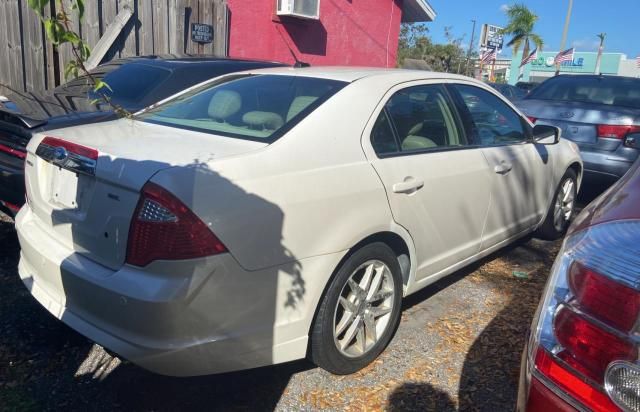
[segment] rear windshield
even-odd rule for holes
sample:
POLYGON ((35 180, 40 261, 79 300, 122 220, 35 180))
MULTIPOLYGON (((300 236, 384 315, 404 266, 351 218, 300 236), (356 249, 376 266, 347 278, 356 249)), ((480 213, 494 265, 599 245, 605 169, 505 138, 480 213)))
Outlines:
MULTIPOLYGON (((141 64, 131 63, 127 63, 108 73, 104 76, 103 80, 110 88, 104 88, 101 92, 109 96, 113 103, 126 107, 135 107, 154 89, 162 83, 171 75, 171 71, 163 68, 141 64)), ((89 95, 92 99, 100 97, 90 90, 89 95)))
POLYGON ((273 75, 243 75, 222 79, 195 89, 157 107, 142 113, 138 118, 148 122, 231 137, 268 142, 273 142, 326 100, 346 85, 346 83, 332 80, 297 76, 273 75))
POLYGON ((574 77, 566 77, 561 76, 547 80, 530 93, 528 98, 533 99, 564 101, 573 101, 607 105, 628 107, 636 109, 640 109, 640 79, 627 78, 621 77, 582 77, 578 76, 574 77))

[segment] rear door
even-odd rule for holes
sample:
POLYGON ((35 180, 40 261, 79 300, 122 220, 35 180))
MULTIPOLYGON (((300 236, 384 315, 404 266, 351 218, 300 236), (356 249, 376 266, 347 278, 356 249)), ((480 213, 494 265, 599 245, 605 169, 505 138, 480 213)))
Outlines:
POLYGON ((533 227, 540 221, 548 206, 549 183, 551 182, 552 159, 548 154, 544 146, 535 145, 531 138, 531 129, 524 119, 501 98, 492 92, 470 84, 453 84, 449 86, 465 121, 467 132, 474 144, 480 147, 492 171, 491 206, 483 238, 483 248, 487 248, 533 227), (470 101, 477 101, 469 105, 470 101))
POLYGON ((423 82, 400 85, 389 91, 375 113, 363 136, 363 148, 384 185, 395 221, 406 229, 413 238, 416 250, 418 280, 433 275, 477 253, 480 247, 483 225, 488 212, 492 177, 481 148, 469 147, 461 122, 446 90, 441 84, 423 82))

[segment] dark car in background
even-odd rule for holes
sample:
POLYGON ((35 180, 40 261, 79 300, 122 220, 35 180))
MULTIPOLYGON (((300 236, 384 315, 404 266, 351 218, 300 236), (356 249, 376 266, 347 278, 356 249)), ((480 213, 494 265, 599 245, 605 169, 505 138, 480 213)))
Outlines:
POLYGON ((515 86, 520 89, 524 91, 526 95, 536 88, 539 84, 539 83, 532 82, 518 81, 515 86))
POLYGON ((492 87, 498 91, 504 96, 508 99, 513 102, 517 101, 523 98, 527 95, 526 91, 515 86, 503 83, 487 83, 492 87))
MULTIPOLYGON (((0 156, 0 207, 6 212, 14 214, 24 202, 24 160, 26 156, 26 146, 33 133, 88 123, 110 120, 116 117, 108 104, 92 102, 98 97, 86 77, 80 77, 52 90, 36 93, 0 88, 0 156)), ((111 90, 103 89, 114 104, 132 113, 140 110, 191 86, 224 74, 240 71, 282 66, 281 63, 200 56, 172 56, 159 56, 134 57, 115 60, 94 69, 92 74, 96 80, 103 80, 111 90)))
POLYGON ((577 216, 570 229, 550 274, 539 308, 533 320, 530 338, 523 355, 517 411, 567 411, 572 410, 613 411, 638 411, 640 404, 640 366, 638 362, 639 341, 637 334, 640 316, 640 206, 640 160, 638 160, 623 178, 588 206, 577 216))
POLYGON ((573 141, 579 146, 585 169, 584 182, 587 184, 600 183, 610 184, 623 176, 637 158, 640 148, 640 79, 620 76, 585 75, 563 75, 549 78, 516 105, 536 124, 547 124, 562 128, 562 137, 573 141))

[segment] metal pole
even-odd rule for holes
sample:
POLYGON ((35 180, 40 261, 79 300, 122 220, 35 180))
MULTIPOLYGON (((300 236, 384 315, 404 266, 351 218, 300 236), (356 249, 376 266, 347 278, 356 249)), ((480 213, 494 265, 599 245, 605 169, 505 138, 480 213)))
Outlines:
MULTIPOLYGON (((573 0, 569 0, 569 4, 562 36, 560 48, 560 52, 564 51, 566 44, 566 42, 568 31, 571 15, 572 12, 573 0)), ((556 71, 555 76, 559 75, 560 71, 560 63, 556 63, 556 71)))
POLYGON ((465 68, 465 74, 468 74, 469 67, 471 56, 473 45, 475 34, 476 20, 471 20, 473 24, 472 33, 472 34, 467 55, 466 67, 465 68))

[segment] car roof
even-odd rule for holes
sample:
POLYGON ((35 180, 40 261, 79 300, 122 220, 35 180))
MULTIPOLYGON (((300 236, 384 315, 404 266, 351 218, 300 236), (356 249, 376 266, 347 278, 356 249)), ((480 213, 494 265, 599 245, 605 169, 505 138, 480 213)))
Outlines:
POLYGON ((360 79, 376 76, 383 76, 387 78, 391 78, 395 77, 400 81, 404 81, 430 79, 453 79, 469 81, 475 80, 465 76, 452 74, 419 70, 412 70, 392 68, 359 67, 341 66, 313 66, 300 68, 290 67, 281 67, 252 70, 246 72, 254 74, 289 75, 320 78, 346 82, 353 82, 360 79))
POLYGON ((252 59, 246 59, 223 57, 212 55, 200 55, 178 54, 167 54, 165 55, 152 55, 134 56, 116 59, 106 62, 105 65, 111 64, 144 63, 149 65, 168 66, 175 66, 187 63, 218 63, 222 62, 231 63, 251 63, 270 64, 282 66, 286 66, 286 64, 281 62, 252 59))

